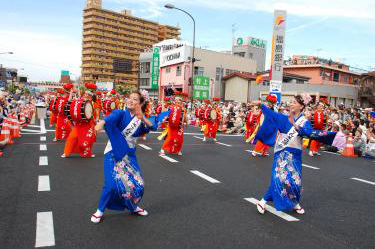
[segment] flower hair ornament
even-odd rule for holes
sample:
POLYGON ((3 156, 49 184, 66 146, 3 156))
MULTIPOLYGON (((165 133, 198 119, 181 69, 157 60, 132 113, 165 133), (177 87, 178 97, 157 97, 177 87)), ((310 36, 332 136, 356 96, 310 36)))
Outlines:
POLYGON ((312 98, 309 94, 305 93, 302 93, 301 96, 303 100, 303 101, 306 106, 311 102, 312 98))
POLYGON ((141 95, 145 98, 146 101, 149 101, 149 94, 147 90, 141 89, 143 90, 140 90, 141 95))

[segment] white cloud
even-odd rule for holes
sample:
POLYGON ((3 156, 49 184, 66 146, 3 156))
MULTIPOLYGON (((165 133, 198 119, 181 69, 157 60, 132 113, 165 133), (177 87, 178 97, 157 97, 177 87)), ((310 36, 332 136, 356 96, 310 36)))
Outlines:
POLYGON ((59 80, 60 76, 60 70, 68 70, 75 74, 75 75, 80 74, 81 56, 81 37, 77 37, 77 40, 71 38, 66 36, 47 33, 41 33, 26 31, 0 30, 0 37, 2 37, 0 51, 11 51, 15 53, 12 55, 1 55, 1 60, 5 67, 25 68, 22 72, 23 74, 28 75, 31 80, 59 80))
POLYGON ((318 16, 337 17, 364 18, 375 19, 375 0, 359 0, 355 1, 349 0, 284 0, 280 1, 274 0, 248 1, 250 0, 233 0, 229 1, 225 0, 156 0, 103 0, 107 2, 113 2, 121 4, 140 4, 142 8, 146 8, 148 12, 154 15, 160 15, 164 4, 168 2, 176 5, 177 6, 189 5, 214 9, 232 10, 233 9, 254 11, 273 12, 274 9, 284 9, 288 11, 288 14, 292 14, 302 16, 318 16))

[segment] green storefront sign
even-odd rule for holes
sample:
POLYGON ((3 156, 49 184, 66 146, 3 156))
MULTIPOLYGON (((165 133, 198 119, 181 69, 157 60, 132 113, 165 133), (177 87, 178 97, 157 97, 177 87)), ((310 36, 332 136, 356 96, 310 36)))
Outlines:
POLYGON ((210 83, 210 79, 209 77, 199 76, 195 76, 194 79, 193 98, 196 100, 207 100, 211 97, 209 95, 210 83))
POLYGON ((255 47, 263 49, 266 49, 266 41, 264 40, 252 37, 247 37, 245 38, 238 38, 237 41, 237 45, 240 46, 244 46, 246 45, 255 47))
POLYGON ((152 65, 152 80, 151 89, 158 89, 158 83, 160 71, 160 49, 157 47, 156 46, 153 50, 152 65))

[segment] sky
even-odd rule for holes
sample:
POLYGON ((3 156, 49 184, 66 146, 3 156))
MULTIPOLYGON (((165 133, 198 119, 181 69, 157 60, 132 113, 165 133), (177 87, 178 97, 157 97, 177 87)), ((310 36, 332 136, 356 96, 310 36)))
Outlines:
MULTIPOLYGON (((161 23, 174 26, 178 24, 181 28, 181 39, 192 42, 193 25, 191 19, 185 14, 176 10, 167 9, 163 7, 166 3, 170 3, 191 13, 196 21, 196 46, 212 50, 221 51, 231 50, 233 33, 232 28, 234 23, 235 31, 235 37, 251 36, 267 40, 267 66, 270 62, 273 15, 275 9, 287 10, 285 46, 284 60, 293 55, 313 55, 342 62, 358 68, 375 70, 375 0, 285 0, 281 1, 269 0, 250 1, 246 0, 103 0, 103 8, 119 12, 123 9, 131 9, 134 16, 144 18, 161 23)), ((70 70, 73 79, 80 75, 82 34, 82 13, 86 0, 0 0, 0 62, 5 67, 18 68, 21 75, 28 76, 31 81, 59 81, 61 70, 70 70), (1 54, 1 53, 11 51, 15 54, 1 54)))

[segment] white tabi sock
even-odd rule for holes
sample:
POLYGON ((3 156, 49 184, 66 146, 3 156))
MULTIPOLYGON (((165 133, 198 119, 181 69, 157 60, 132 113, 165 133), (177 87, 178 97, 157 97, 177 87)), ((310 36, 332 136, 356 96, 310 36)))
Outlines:
POLYGON ((103 212, 99 210, 97 210, 96 213, 93 214, 97 217, 103 216, 104 212, 103 212))
POLYGON ((266 201, 262 198, 259 202, 260 205, 264 206, 265 205, 267 201, 266 201))

